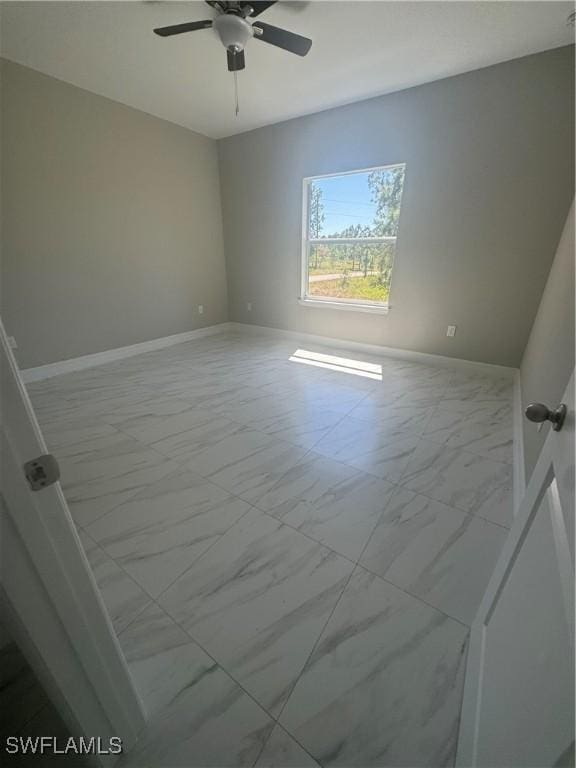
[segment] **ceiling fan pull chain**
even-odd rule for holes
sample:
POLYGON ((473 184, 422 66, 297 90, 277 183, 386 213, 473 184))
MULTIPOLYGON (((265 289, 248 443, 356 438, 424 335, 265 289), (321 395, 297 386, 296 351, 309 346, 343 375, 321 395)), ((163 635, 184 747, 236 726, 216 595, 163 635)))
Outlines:
POLYGON ((233 71, 234 79, 235 101, 235 115, 238 116, 239 112, 239 103, 238 90, 237 71, 233 71))

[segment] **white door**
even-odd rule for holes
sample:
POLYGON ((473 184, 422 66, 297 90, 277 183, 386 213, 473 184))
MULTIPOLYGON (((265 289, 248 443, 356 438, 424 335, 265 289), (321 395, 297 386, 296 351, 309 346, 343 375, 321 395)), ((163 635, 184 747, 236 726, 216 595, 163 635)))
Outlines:
POLYGON ((457 765, 463 767, 518 768, 574 765, 574 521, 575 507, 574 484, 574 374, 562 401, 569 409, 561 431, 550 431, 477 616, 472 627, 457 758, 457 765))
POLYGON ((38 676, 61 711, 73 734, 106 738, 117 736, 123 739, 125 750, 132 745, 145 722, 142 708, 109 618, 82 548, 59 483, 50 484, 36 491, 32 491, 23 468, 25 463, 48 453, 0 320, 0 371, 1 375, 0 422, 1 477, 0 510, 2 545, 2 578, 0 594, 12 629, 38 676))

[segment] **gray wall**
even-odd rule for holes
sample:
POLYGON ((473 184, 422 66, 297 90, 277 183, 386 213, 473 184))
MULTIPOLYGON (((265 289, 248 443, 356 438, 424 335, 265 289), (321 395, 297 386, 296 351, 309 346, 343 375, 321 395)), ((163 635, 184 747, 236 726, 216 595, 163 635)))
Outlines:
POLYGON ((234 320, 506 365, 519 365, 573 194, 574 50, 569 46, 415 88, 252 131, 219 141, 221 181, 230 313, 234 320), (392 311, 386 316, 310 308, 298 306, 302 177, 361 168, 406 161, 407 169, 391 297, 392 311), (445 338, 447 324, 459 325, 455 339, 445 338))
POLYGON ((2 67, 2 314, 7 332, 17 338, 19 364, 24 368, 127 345, 225 321, 228 317, 216 141, 4 60, 2 67), (203 303, 206 313, 199 316, 192 307, 203 303))
MULTIPOLYGON (((556 406, 561 400, 575 365, 575 331, 574 327, 575 297, 575 213, 573 204, 564 228, 522 361, 520 371, 523 408, 531 402, 543 402, 550 407, 556 406)), ((526 477, 529 478, 549 430, 548 425, 539 432, 537 425, 523 420, 526 477)))

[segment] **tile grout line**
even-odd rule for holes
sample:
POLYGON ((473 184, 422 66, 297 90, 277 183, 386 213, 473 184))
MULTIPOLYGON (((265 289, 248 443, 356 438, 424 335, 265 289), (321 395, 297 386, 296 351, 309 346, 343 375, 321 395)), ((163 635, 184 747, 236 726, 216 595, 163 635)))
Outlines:
POLYGON ((413 594, 406 589, 398 586, 388 579, 374 572, 370 569, 364 566, 361 561, 372 537, 376 529, 389 506, 392 502, 395 492, 393 492, 387 502, 372 532, 368 538, 355 564, 355 569, 358 568, 379 578, 397 589, 427 605, 450 619, 452 619, 465 626, 469 631, 470 627, 463 622, 450 616, 440 609, 432 605, 425 600, 413 594))
POLYGON ((430 603, 421 597, 411 592, 404 587, 401 587, 389 579, 374 571, 359 562, 355 566, 368 574, 376 578, 381 580, 396 589, 402 592, 408 596, 422 603, 432 610, 443 615, 447 619, 455 622, 461 625, 469 632, 472 626, 461 620, 449 614, 445 611, 430 603))
MULTIPOLYGON (((360 565, 360 561, 369 542, 396 490, 407 490, 412 493, 423 496, 431 501, 443 504, 451 509, 474 518, 478 518, 489 524, 495 525, 508 531, 508 528, 469 511, 456 507, 450 505, 433 498, 424 493, 418 493, 406 488, 398 482, 386 481, 395 488, 390 497, 365 543, 359 558, 355 560, 335 550, 329 545, 316 539, 287 522, 278 518, 265 510, 261 509, 258 505, 258 501, 254 502, 249 502, 219 485, 212 480, 201 475, 193 470, 188 466, 175 459, 168 459, 166 460, 176 462, 180 468, 185 469, 192 472, 205 481, 217 487, 224 492, 244 503, 249 504, 249 509, 223 533, 218 535, 215 541, 191 563, 189 567, 173 580, 158 596, 159 597, 165 593, 173 584, 193 567, 203 556, 207 552, 243 518, 251 508, 281 524, 286 526, 299 533, 315 544, 326 548, 355 565, 360 565)), ((119 561, 113 557, 94 539, 95 544, 99 546, 106 555, 121 568, 132 581, 138 586, 153 600, 155 600, 139 582, 135 580, 119 561)), ((433 608, 442 611, 429 603, 381 576, 366 568, 363 569, 381 578, 394 586, 433 608)), ((340 463, 353 469, 361 473, 374 477, 371 473, 366 472, 350 465, 345 462, 333 461, 340 463)), ((103 516, 92 521, 90 525, 116 510, 118 507, 127 502, 123 502, 107 512, 103 516)), ((300 460, 301 461, 310 453, 315 451, 311 447, 303 455, 300 460)), ((292 470, 288 469, 278 480, 279 481, 292 470)), ((178 469, 174 469, 174 473, 170 473, 167 477, 177 473, 178 469)), ((128 501, 133 500, 132 496, 128 501)), ((446 614, 449 618, 453 618, 446 614)))
MULTIPOLYGON (((205 481, 217 487, 224 492, 241 501, 248 504, 259 512, 266 515, 306 537, 307 538, 317 544, 325 547, 351 562, 356 563, 360 561, 353 561, 350 557, 335 550, 327 544, 316 539, 287 522, 278 518, 265 510, 261 509, 257 504, 261 497, 256 502, 249 502, 215 482, 211 479, 201 475, 186 464, 179 460, 166 457, 155 450, 159 457, 162 456, 168 462, 172 461, 178 465, 178 468, 176 468, 165 477, 167 478, 178 473, 180 469, 184 469, 200 477, 205 481)), ((456 507, 429 496, 425 493, 413 491, 401 484, 402 477, 396 482, 382 478, 364 470, 358 468, 345 462, 340 461, 336 459, 331 459, 331 460, 344 465, 358 472, 383 481, 388 483, 394 487, 394 489, 404 489, 422 496, 432 501, 443 504, 448 507, 454 510, 482 520, 487 523, 500 527, 508 532, 509 528, 486 518, 473 512, 456 507)), ((96 518, 89 523, 89 527, 109 514, 111 514, 124 504, 134 500, 134 496, 129 499, 122 501, 111 509, 107 510, 103 515, 96 518)), ((120 566, 133 581, 135 581, 119 562, 119 561, 114 558, 95 540, 95 542, 105 553, 109 557, 120 566)), ((215 544, 246 514, 246 512, 223 533, 219 535, 215 542, 207 549, 210 549, 215 544)), ((381 518, 384 513, 384 509, 378 519, 363 548, 362 555, 381 518)), ((304 452, 300 460, 303 461, 315 449, 311 448, 304 452)), ((291 469, 289 469, 279 477, 277 483, 291 471, 291 469)), ((203 556, 204 552, 190 565, 190 567, 197 562, 197 560, 203 556)), ((179 577, 178 577, 168 586, 172 586, 179 577)), ((183 576, 186 571, 190 568, 188 568, 179 576, 183 576)), ((134 582, 139 586, 141 586, 139 582, 134 582)), ((419 443, 422 438, 420 434, 419 439, 419 443)), ((385 509, 388 505, 388 501, 385 506, 385 509)), ((257 430, 253 430, 263 434, 267 433, 261 433, 257 430)), ((85 526, 80 526, 84 529, 85 529, 85 526)), ((127 434, 123 432, 119 429, 118 431, 127 434)), ((163 590, 162 594, 167 590, 163 590)), ((142 443, 141 443, 141 445, 147 445, 142 443)), ((138 495, 139 491, 135 493, 138 495)), ((145 590, 146 594, 149 593, 145 590)), ((138 438, 132 438, 136 440, 138 438)), ((321 456, 321 454, 316 454, 321 456)))
MULTIPOLYGON (((105 548, 83 528, 84 532, 104 554, 118 566, 132 582, 142 590, 150 600, 157 604, 161 609, 165 610, 158 601, 169 589, 193 567, 226 535, 237 525, 241 522, 248 513, 253 510, 277 523, 281 526, 285 526, 306 538, 315 545, 329 550, 337 556, 343 558, 353 566, 353 571, 358 567, 410 596, 451 619, 460 623, 469 628, 469 625, 454 617, 405 588, 400 586, 378 573, 363 565, 360 561, 373 535, 394 495, 394 491, 391 494, 366 541, 358 558, 354 559, 334 549, 327 544, 314 538, 290 524, 278 518, 254 504, 250 504, 239 497, 233 497, 243 502, 249 504, 249 508, 223 533, 219 534, 209 547, 197 556, 194 560, 182 573, 177 576, 155 597, 150 594, 144 586, 129 573, 121 562, 108 553, 105 548)), ((129 623, 121 630, 120 634, 150 605, 148 604, 131 619, 129 623)), ((450 506, 455 511, 464 514, 473 519, 479 517, 450 506)), ((403 490, 401 486, 393 485, 394 490, 403 490)))
MULTIPOLYGON (((330 613, 319 632, 315 641, 301 668, 299 673, 289 691, 286 697, 285 701, 278 714, 277 720, 278 724, 282 715, 294 692, 297 685, 305 671, 313 654, 316 649, 321 638, 325 630, 344 594, 357 567, 353 566, 349 575, 330 613)), ((292 735, 283 724, 282 726, 291 735, 292 735)))
MULTIPOLYGON (((314 762, 322 768, 323 767, 319 760, 312 755, 285 726, 278 721, 275 721, 275 725, 255 760, 251 767, 254 768, 262 755, 272 736, 272 734, 276 727, 279 728, 303 750, 314 762)), ((265 765, 263 768, 267 768, 265 765)))
MULTIPOLYGON (((414 599, 426 605, 449 619, 457 622, 469 630, 470 626, 461 620, 447 613, 438 607, 428 602, 420 596, 414 594, 404 587, 401 587, 380 574, 375 572, 361 563, 362 558, 367 547, 372 537, 394 496, 396 491, 401 490, 407 490, 412 493, 414 492, 407 489, 400 485, 391 483, 393 490, 370 534, 366 540, 359 557, 355 560, 339 552, 323 542, 317 540, 290 524, 259 508, 256 503, 252 504, 222 488, 218 485, 217 487, 242 502, 249 504, 249 508, 223 533, 218 535, 214 542, 205 550, 180 574, 155 597, 154 597, 136 580, 131 575, 124 567, 122 563, 113 557, 95 540, 88 534, 89 538, 104 552, 107 557, 111 560, 145 593, 148 598, 158 606, 161 610, 166 611, 158 601, 169 589, 193 567, 233 528, 252 510, 256 510, 260 514, 264 515, 280 525, 284 525, 299 534, 303 536, 316 545, 329 550, 339 557, 348 561, 353 567, 350 575, 350 579, 357 567, 377 578, 389 584, 414 599)), ((442 502, 438 502, 457 512, 464 514, 473 519, 478 518, 489 524, 495 525, 507 532, 509 529, 492 522, 472 513, 447 505, 442 502)), ((118 634, 119 635, 127 629, 150 604, 145 605, 118 634)), ((437 500, 422 494, 418 494, 432 501, 437 502, 437 500)), ((302 673, 301 672, 290 691, 292 692, 302 673)), ((291 694, 291 692, 282 708, 282 712, 286 705, 291 694)), ((197 642, 182 626, 181 628, 196 642, 197 642)), ((320 634, 323 632, 326 625, 324 625, 320 634)), ((343 591, 337 602, 338 603, 343 593, 343 591)), ((208 482, 213 482, 207 480, 202 478, 208 482)), ((348 584, 348 580, 344 589, 348 584)))
MULTIPOLYGON (((211 658, 218 667, 254 701, 256 705, 266 713, 276 725, 280 726, 308 755, 309 753, 286 727, 280 723, 280 718, 300 678, 304 672, 308 662, 345 591, 353 575, 358 567, 378 578, 383 578, 363 568, 359 563, 335 552, 339 556, 347 560, 352 566, 351 572, 336 601, 333 608, 321 629, 315 642, 289 692, 281 709, 276 717, 248 691, 244 687, 236 678, 229 669, 211 655, 205 647, 170 613, 157 600, 201 559, 220 539, 246 516, 250 510, 254 509, 282 525, 287 525, 273 516, 255 507, 251 506, 225 533, 220 535, 212 545, 195 560, 186 571, 175 578, 173 582, 154 599, 142 586, 141 588, 150 600, 130 621, 120 632, 115 631, 118 638, 153 604, 166 615, 203 651, 211 658)), ((94 542, 130 579, 134 581, 130 574, 96 542, 94 542)), ((268 737, 264 743, 253 764, 254 766, 262 753, 274 729, 272 728, 268 737)), ((334 551, 306 535, 302 534, 316 545, 334 551)), ((400 591, 406 592, 390 582, 386 582, 400 591)), ((405 593, 417 600, 426 603, 418 597, 405 593)), ((295 532, 302 533, 296 529, 288 525, 295 532)), ((368 545, 369 537, 364 548, 368 545)), ((311 758, 318 762, 311 754, 311 758)), ((94 541, 91 537, 88 533, 89 538, 94 541)), ((139 586, 139 582, 134 582, 139 586)))
MULTIPOLYGON (((273 724, 268 737, 263 744, 265 745, 276 724, 279 724, 277 718, 269 712, 265 706, 255 698, 232 673, 207 650, 202 643, 195 638, 185 626, 175 617, 153 598, 151 598, 151 602, 177 626, 182 630, 191 643, 195 645, 212 660, 217 667, 255 703, 257 707, 269 717, 273 724)), ((129 623, 131 624, 134 622, 135 619, 129 623)), ((256 761, 260 755, 259 752, 256 761)), ((129 627, 127 626, 122 632, 129 627)))
MULTIPOLYGON (((190 633, 185 627, 154 598, 142 587, 141 588, 149 599, 146 605, 132 617, 128 623, 119 632, 114 628, 115 635, 120 643, 120 636, 126 632, 138 619, 143 613, 153 605, 170 619, 177 626, 183 631, 191 643, 199 647, 214 663, 217 667, 255 703, 257 707, 265 713, 276 726, 278 720, 237 680, 225 666, 210 654, 208 650, 194 637, 190 633)), ((132 577, 125 570, 115 559, 111 558, 122 571, 133 581, 132 577)), ((264 747, 267 742, 273 730, 273 726, 268 737, 264 743, 264 747)), ((214 546, 221 537, 221 536, 208 548, 210 549, 214 546)), ((248 509, 237 522, 238 522, 251 510, 248 509)), ((169 585, 171 586, 178 580, 179 576, 169 585)), ((122 652, 128 665, 128 662, 122 649, 122 652)), ((206 553, 202 553, 198 559, 199 559, 206 553)), ((259 752, 256 760, 260 756, 259 752)), ((157 596, 160 597, 164 592, 157 596)), ((134 678, 132 678, 135 685, 134 678)))
MULTIPOLYGON (((328 433, 317 440, 311 447, 307 448, 304 446, 298 445, 269 434, 247 424, 243 424, 239 422, 229 419, 231 421, 267 437, 275 438, 281 441, 302 449, 304 453, 301 459, 303 459, 311 452, 316 453, 315 448, 320 442, 330 435, 335 428, 346 418, 350 416, 350 411, 344 415, 340 421, 331 428, 328 433)), ((423 432, 414 433, 401 430, 397 433, 404 437, 412 436, 418 438, 418 444, 423 440, 433 443, 447 450, 457 451, 466 453, 486 459, 498 464, 502 464, 505 468, 510 465, 506 462, 498 461, 462 448, 450 448, 443 444, 429 439, 423 432)), ((326 458, 349 467, 355 470, 392 484, 398 486, 402 487, 401 482, 408 468, 410 462, 410 458, 407 464, 397 480, 392 480, 386 477, 383 477, 363 468, 358 467, 344 460, 320 454, 326 458)), ((412 491, 428 498, 434 501, 439 501, 459 511, 478 517, 508 530, 508 526, 496 522, 463 508, 451 505, 429 496, 424 493, 412 491)), ((187 462, 188 460, 183 461, 178 459, 166 456, 145 443, 141 444, 154 450, 160 456, 178 463, 183 467, 199 475, 197 471, 192 469, 187 462)), ((236 496, 237 495, 219 485, 210 478, 200 475, 210 482, 219 487, 223 490, 236 496)), ((426 426, 434 415, 439 406, 432 406, 432 412, 426 421, 426 426)), ((279 481, 291 470, 289 469, 277 479, 279 481)), ((256 507, 256 502, 246 502, 252 504, 256 507)), ((350 410, 354 410, 355 406, 350 410)), ((138 437, 133 439, 138 440, 138 437)), ((243 498, 238 496, 237 498, 243 498)))
POLYGON ((114 631, 117 638, 146 610, 149 608, 153 598, 141 584, 133 578, 131 574, 127 572, 123 565, 109 555, 107 551, 95 540, 85 528, 77 526, 78 530, 81 530, 83 534, 89 538, 95 548, 99 549, 111 562, 117 566, 120 571, 140 590, 148 600, 144 606, 135 613, 121 630, 116 629, 114 622, 105 600, 103 592, 98 583, 95 571, 91 564, 87 552, 82 544, 83 551, 87 558, 98 589, 114 631))
MULTIPOLYGON (((297 677, 294 682, 278 715, 277 723, 280 723, 280 719, 307 667, 330 621, 342 599, 343 596, 358 566, 358 561, 362 556, 370 538, 374 531, 372 531, 365 544, 356 563, 353 563, 353 566, 344 586, 329 615, 322 627, 297 677)), ((390 501, 392 493, 382 512, 383 514, 390 501)), ((291 736, 293 735, 286 729, 291 736)), ((380 518, 376 524, 377 526, 380 518)))

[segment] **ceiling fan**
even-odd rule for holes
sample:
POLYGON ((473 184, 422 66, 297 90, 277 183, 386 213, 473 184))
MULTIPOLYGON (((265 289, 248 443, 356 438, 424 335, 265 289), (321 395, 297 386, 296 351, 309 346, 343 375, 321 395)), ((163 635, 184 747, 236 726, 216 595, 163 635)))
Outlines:
POLYGON ((153 29, 157 35, 164 37, 210 28, 215 30, 227 51, 228 71, 236 72, 245 68, 244 48, 251 37, 304 57, 310 50, 312 43, 310 39, 263 22, 252 20, 278 1, 269 2, 251 1, 204 0, 207 4, 216 9, 218 13, 214 19, 210 20, 195 21, 153 29))

